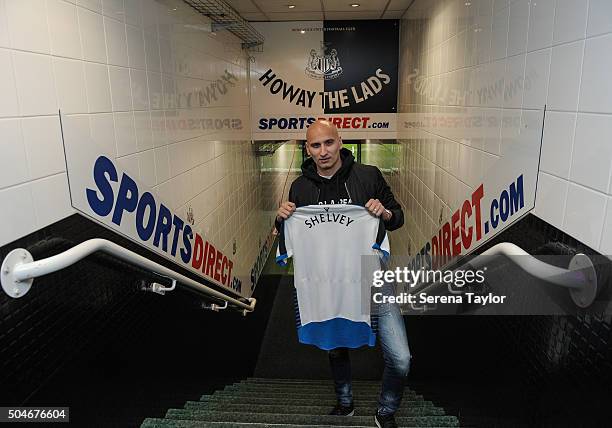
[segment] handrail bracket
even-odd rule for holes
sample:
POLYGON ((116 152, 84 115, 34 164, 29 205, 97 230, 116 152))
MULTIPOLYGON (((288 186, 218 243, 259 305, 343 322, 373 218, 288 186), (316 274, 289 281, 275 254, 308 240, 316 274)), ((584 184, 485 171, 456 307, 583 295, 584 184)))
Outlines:
POLYGON ((574 256, 571 260, 568 269, 571 271, 581 272, 582 276, 582 286, 578 288, 570 288, 569 290, 571 297, 575 304, 581 308, 587 308, 594 302, 597 296, 598 287, 597 286, 597 274, 592 261, 587 255, 580 253, 574 256))
POLYGON ((216 312, 227 309, 228 305, 228 301, 225 301, 223 306, 215 303, 211 303, 210 305, 203 303, 201 305, 202 309, 210 310, 216 312))
POLYGON ((34 281, 34 278, 20 280, 16 274, 19 266, 24 264, 31 263, 34 261, 33 257, 30 252, 23 248, 19 248, 11 251, 5 258, 2 263, 0 273, 0 281, 3 289, 8 296, 15 298, 23 297, 30 289, 34 281))
POLYGON ((156 282, 148 283, 143 281, 141 288, 141 290, 158 294, 163 295, 168 291, 173 291, 176 287, 177 281, 174 279, 168 278, 172 283, 171 287, 166 287, 162 284, 156 282))

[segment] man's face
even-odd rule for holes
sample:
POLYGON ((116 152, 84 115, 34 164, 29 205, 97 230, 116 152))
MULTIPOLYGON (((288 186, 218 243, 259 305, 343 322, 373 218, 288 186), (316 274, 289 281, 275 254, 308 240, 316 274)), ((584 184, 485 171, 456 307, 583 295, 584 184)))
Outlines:
POLYGON ((342 145, 342 141, 338 134, 337 129, 328 122, 314 122, 308 129, 306 136, 307 140, 306 146, 307 152, 313 159, 319 171, 324 171, 332 169, 337 166, 341 165, 340 152, 342 145))

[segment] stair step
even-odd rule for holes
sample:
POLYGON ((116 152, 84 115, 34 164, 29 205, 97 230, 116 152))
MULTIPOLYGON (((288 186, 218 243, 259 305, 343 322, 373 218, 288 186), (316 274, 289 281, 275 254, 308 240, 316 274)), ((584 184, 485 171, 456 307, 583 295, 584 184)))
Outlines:
MULTIPOLYGON (((322 391, 310 391, 306 390, 288 391, 283 391, 257 390, 253 391, 236 389, 237 390, 224 390, 215 392, 215 395, 224 396, 233 396, 237 398, 255 396, 273 398, 280 400, 287 398, 301 398, 305 399, 312 398, 335 398, 336 396, 332 390, 322 391)), ((379 391, 371 391, 354 391, 354 396, 357 395, 366 396, 375 399, 379 396, 379 391)), ((404 392, 404 398, 414 400, 423 399, 422 395, 418 395, 411 391, 404 392)))
MULTIPOLYGON (((182 409, 171 409, 167 411, 166 418, 146 418, 140 427, 147 428, 191 428, 200 427, 223 428, 302 428, 311 427, 326 428, 348 427, 361 428, 374 426, 374 413, 377 406, 381 387, 381 381, 371 381, 353 380, 353 389, 355 400, 355 416, 348 417, 326 415, 336 403, 333 380, 327 379, 278 379, 253 377, 228 386, 214 394, 201 396, 200 401, 187 401, 182 409)), ((458 417, 447 415, 444 408, 435 406, 433 402, 424 399, 420 394, 406 387, 401 406, 395 416, 399 426, 410 427, 459 427, 458 417)))
MULTIPOLYGON (((327 415, 334 405, 322 406, 324 405, 315 406, 273 404, 263 405, 259 405, 231 403, 187 401, 184 407, 187 410, 212 410, 228 412, 275 413, 309 415, 327 415)), ((445 415, 444 409, 431 406, 412 406, 408 405, 399 410, 395 416, 441 416, 445 415)), ((373 415, 376 409, 375 405, 369 406, 356 406, 355 411, 356 415, 373 415)))
MULTIPOLYGON (((324 385, 333 384, 333 380, 329 379, 286 379, 264 378, 248 378, 245 380, 243 380, 239 383, 254 384, 273 384, 290 385, 319 384, 324 385)), ((382 381, 378 380, 372 381, 368 380, 352 380, 353 385, 380 385, 382 381)))
MULTIPOLYGON (((237 398, 230 395, 203 395, 199 401, 206 402, 231 403, 257 405, 277 405, 280 403, 287 405, 300 405, 333 406, 337 403, 335 396, 303 398, 290 398, 286 397, 281 400, 277 397, 262 397, 257 395, 240 397, 237 398)), ((411 407, 420 406, 434 406, 431 401, 420 399, 412 399, 406 396, 402 401, 402 407, 407 406, 411 407)), ((377 402, 377 397, 373 397, 369 399, 365 399, 362 397, 356 396, 354 400, 356 406, 376 406, 377 402)))
MULTIPOLYGON (((334 391, 334 386, 331 382, 327 384, 315 385, 287 385, 283 386, 279 385, 265 385, 243 384, 226 385, 223 390, 230 391, 240 390, 245 391, 280 391, 284 392, 303 391, 314 391, 318 392, 323 391, 334 391)), ((381 388, 381 384, 371 385, 358 385, 352 384, 353 391, 362 391, 367 392, 371 391, 376 392, 380 392, 381 388)), ((411 392, 416 394, 417 393, 405 387, 405 393, 411 392)))
MULTIPOLYGON (((141 425, 141 428, 202 428, 206 427, 211 428, 292 428, 299 428, 312 427, 312 424, 281 424, 259 423, 216 422, 208 422, 181 420, 177 420, 154 418, 146 418, 141 425)), ((361 425, 353 424, 344 426, 354 428, 370 428, 372 423, 365 425, 361 425)), ((337 428, 337 425, 317 425, 317 428, 337 428)))
MULTIPOLYGON (((373 421, 373 415, 365 416, 348 416, 310 415, 294 415, 270 413, 253 413, 247 412, 243 413, 235 412, 203 411, 195 411, 183 409, 169 409, 166 415, 166 419, 193 420, 207 422, 221 420, 228 422, 280 423, 303 424, 315 425, 322 424, 326 425, 345 426, 356 422, 359 425, 371 425, 373 421)), ((405 416, 396 418, 398 425, 410 427, 420 426, 423 427, 455 427, 459 425, 457 417, 451 416, 405 416)))

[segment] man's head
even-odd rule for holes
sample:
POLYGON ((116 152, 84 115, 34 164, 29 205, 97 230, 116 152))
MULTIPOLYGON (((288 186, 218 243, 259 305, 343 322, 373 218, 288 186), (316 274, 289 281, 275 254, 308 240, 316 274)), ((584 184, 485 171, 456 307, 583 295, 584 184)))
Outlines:
POLYGON ((342 141, 337 129, 333 124, 326 120, 317 120, 308 127, 306 135, 306 148, 307 152, 313 159, 317 167, 317 171, 322 175, 332 175, 341 167, 342 163, 340 156, 340 150, 342 146, 342 141))

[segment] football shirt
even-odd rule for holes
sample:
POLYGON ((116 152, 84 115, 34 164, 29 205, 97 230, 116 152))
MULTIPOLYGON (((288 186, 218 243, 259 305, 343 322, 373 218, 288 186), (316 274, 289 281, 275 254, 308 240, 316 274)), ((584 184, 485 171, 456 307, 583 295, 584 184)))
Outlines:
POLYGON ((389 255, 389 245, 383 221, 369 213, 364 207, 352 205, 312 205, 298 208, 282 225, 276 259, 280 265, 285 265, 289 256, 294 258, 294 281, 297 297, 296 317, 299 342, 311 344, 326 350, 342 347, 356 348, 365 345, 374 346, 376 336, 372 328, 370 309, 370 289, 374 270, 381 268, 380 258, 386 259, 389 255))

